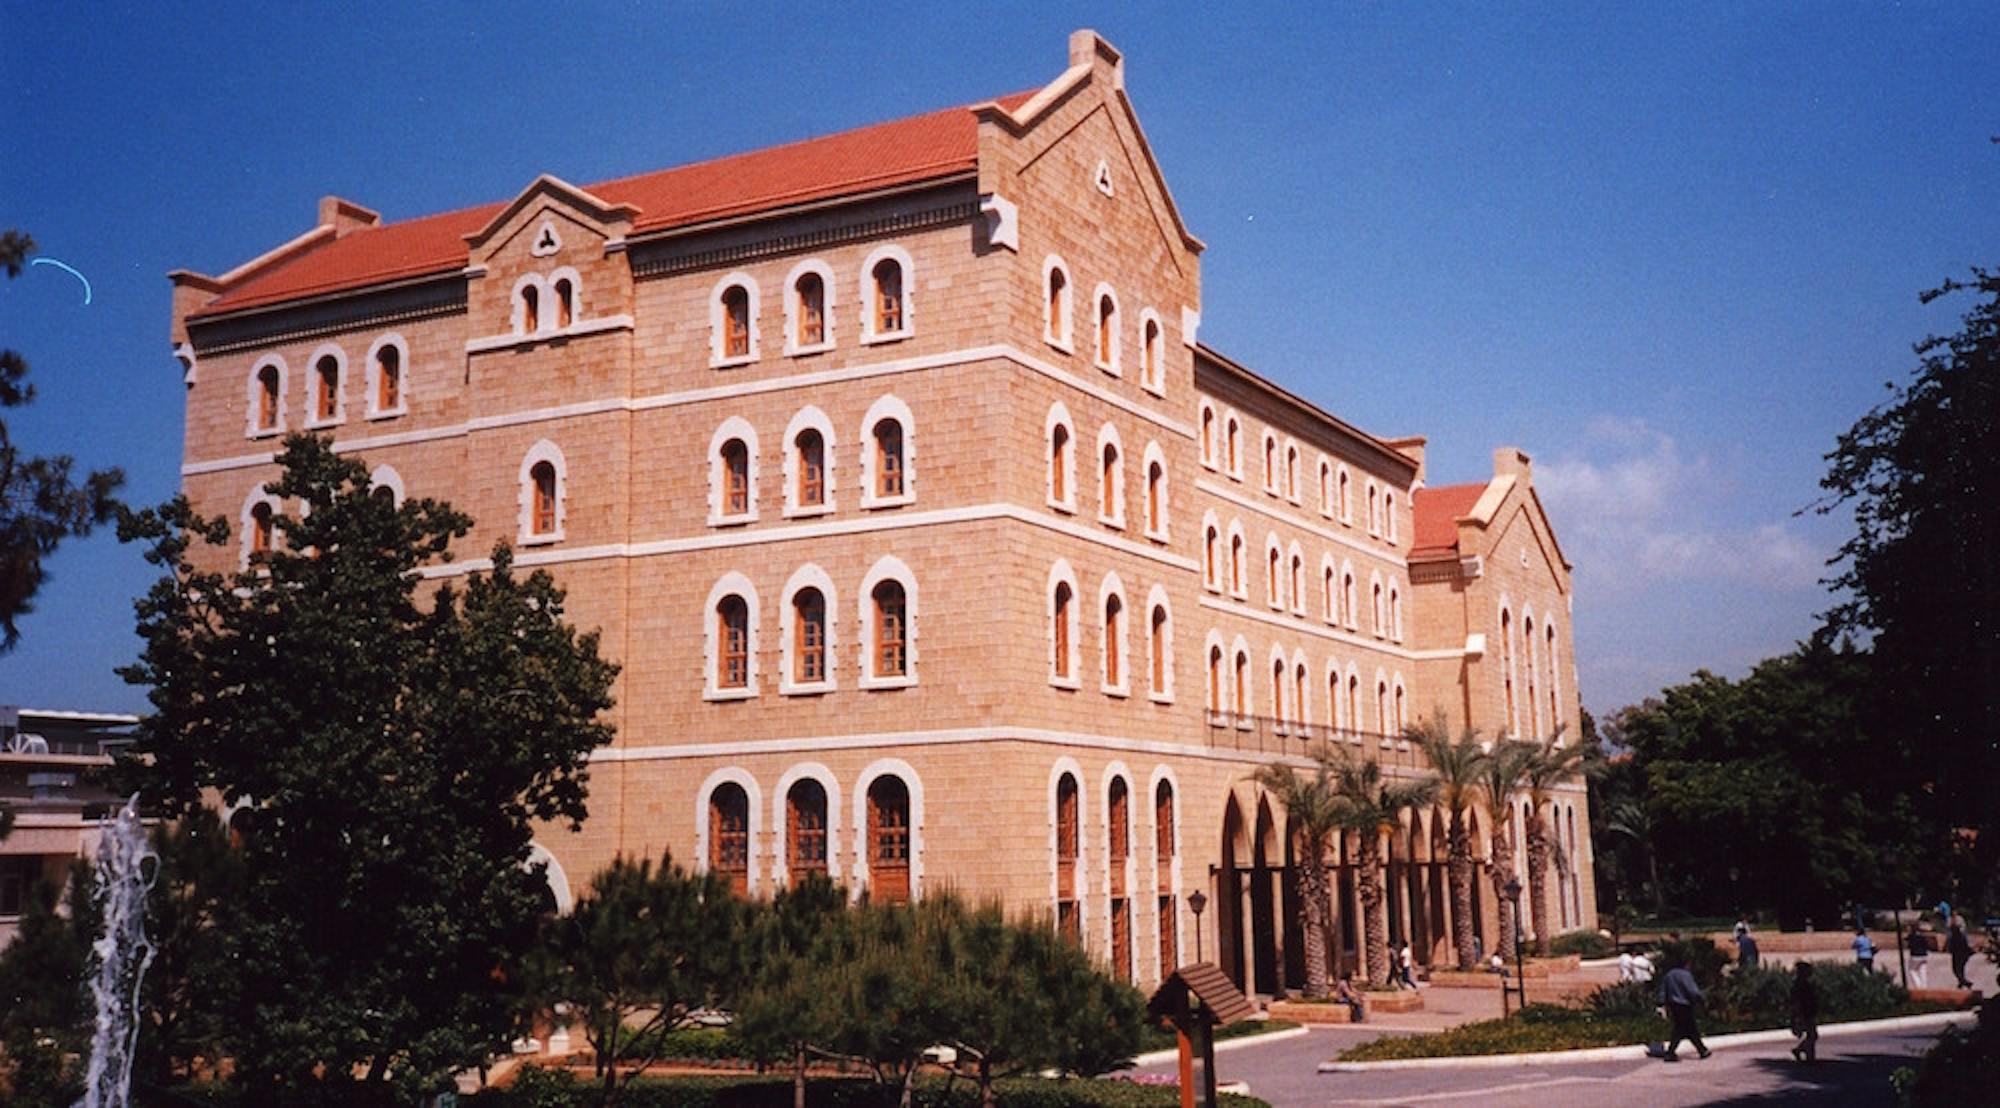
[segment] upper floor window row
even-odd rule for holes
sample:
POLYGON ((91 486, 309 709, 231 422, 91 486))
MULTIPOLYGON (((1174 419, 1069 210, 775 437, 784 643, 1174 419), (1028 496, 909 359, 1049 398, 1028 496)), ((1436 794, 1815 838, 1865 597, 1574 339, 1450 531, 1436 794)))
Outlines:
POLYGON ((548 274, 526 273, 515 282, 512 295, 511 330, 516 336, 534 336, 566 331, 583 318, 581 298, 582 281, 577 271, 569 267, 562 267, 548 274))
MULTIPOLYGON (((1087 311, 1091 332, 1090 349, 1093 365, 1111 375, 1124 375, 1126 318, 1115 288, 1101 281, 1092 292, 1087 311)), ((1048 344, 1066 353, 1075 353, 1075 308, 1073 304, 1073 284, 1068 265, 1061 257, 1051 254, 1043 263, 1044 338, 1048 344)), ((1138 345, 1136 352, 1139 384, 1157 396, 1165 393, 1165 353, 1164 330, 1158 313, 1149 307, 1139 314, 1137 331, 1138 345)))
POLYGON ((854 622, 843 627, 835 582, 823 569, 810 563, 797 570, 783 587, 778 616, 778 642, 768 657, 760 629, 760 602, 756 587, 741 572, 726 573, 711 590, 705 615, 704 682, 706 700, 736 700, 758 695, 760 677, 775 665, 782 695, 813 695, 837 688, 840 650, 851 650, 857 686, 866 689, 900 688, 916 684, 917 636, 917 583, 907 564, 887 555, 876 561, 857 587, 854 622))
MULTIPOLYGON (((388 333, 375 339, 365 355, 363 380, 359 383, 366 419, 394 418, 407 413, 407 376, 410 344, 400 334, 388 333)), ((337 426, 347 419, 350 393, 358 386, 351 381, 348 354, 338 343, 325 343, 313 350, 306 360, 304 428, 313 429, 337 426)), ((246 388, 246 435, 254 439, 285 433, 291 372, 284 358, 274 354, 258 360, 253 366, 246 388)))
MULTIPOLYGON (((892 508, 915 502, 914 417, 907 405, 894 395, 885 395, 872 404, 858 428, 860 506, 865 509, 892 508)), ((837 431, 831 419, 815 405, 795 413, 780 442, 784 518, 811 517, 835 510, 837 431)), ((726 527, 758 520, 764 459, 755 427, 743 417, 730 417, 713 434, 709 450, 709 525, 726 527)))
MULTIPOLYGON (((908 251, 887 244, 870 253, 857 274, 859 341, 865 344, 902 340, 914 335, 914 266, 908 251)), ((836 341, 837 285, 834 270, 822 260, 810 259, 799 263, 785 276, 782 291, 782 351, 785 356, 801 356, 833 350, 836 341)), ((756 278, 739 270, 724 277, 713 287, 709 300, 712 368, 727 368, 752 363, 763 357, 764 293, 756 278)))

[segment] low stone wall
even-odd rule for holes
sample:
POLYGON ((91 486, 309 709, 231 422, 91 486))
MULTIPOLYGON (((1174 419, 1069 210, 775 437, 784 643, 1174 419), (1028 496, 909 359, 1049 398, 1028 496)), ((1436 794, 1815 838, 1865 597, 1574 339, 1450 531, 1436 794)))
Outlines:
POLYGON ((1268 1007, 1268 1014, 1273 1019, 1285 1020, 1307 1025, 1346 1024, 1353 1021, 1350 1007, 1342 1003, 1313 1003, 1280 1000, 1271 1002, 1268 1007))
POLYGON ((1912 1000, 1944 1003, 1959 1007, 1968 1007, 1978 1004, 1983 998, 1982 990, 1975 989, 1936 988, 1914 988, 1909 990, 1912 1000))

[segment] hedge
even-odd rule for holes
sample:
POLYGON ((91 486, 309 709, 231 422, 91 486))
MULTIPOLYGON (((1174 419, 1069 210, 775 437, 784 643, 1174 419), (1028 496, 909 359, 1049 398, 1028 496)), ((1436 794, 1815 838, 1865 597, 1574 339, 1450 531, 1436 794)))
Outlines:
MULTIPOLYGON (((791 1108, 793 1089, 789 1077, 703 1075, 699 1076, 637 1079, 625 1087, 618 1102, 627 1108, 791 1108)), ((996 1082, 996 1101, 1007 1108, 1171 1108, 1179 1103, 1178 1087, 1140 1084, 1117 1079, 1071 1080, 1016 1078, 996 1082)), ((461 1102, 475 1108, 582 1108, 596 1103, 597 1088, 564 1072, 528 1067, 508 1089, 488 1089, 461 1102)), ((899 1101, 900 1088, 864 1079, 809 1078, 807 1102, 815 1108, 893 1108, 899 1101)), ((964 1079, 949 1083, 936 1076, 919 1080, 913 1100, 925 1108, 978 1108, 977 1087, 964 1079)), ((1266 1102, 1254 1098, 1225 1094, 1221 1101, 1232 1108, 1270 1108, 1266 1102)))

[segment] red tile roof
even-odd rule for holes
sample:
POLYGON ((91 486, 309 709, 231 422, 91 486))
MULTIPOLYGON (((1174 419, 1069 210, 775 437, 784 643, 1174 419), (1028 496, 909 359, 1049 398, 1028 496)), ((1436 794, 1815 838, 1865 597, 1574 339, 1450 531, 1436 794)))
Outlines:
MULTIPOLYGON (((940 178, 977 168, 977 120, 967 105, 727 157, 585 186, 585 190, 612 205, 629 204, 640 209, 632 227, 635 235, 806 202, 940 178)), ((193 315, 209 315, 457 269, 467 264, 466 236, 480 230, 506 207, 498 203, 357 230, 315 247, 228 290, 193 315)), ((1010 111, 1034 94, 1026 91, 999 100, 1010 111)))
POLYGON ((1414 532, 1411 557, 1435 556, 1455 550, 1458 542, 1456 521, 1469 514, 1488 486, 1488 482, 1422 488, 1413 495, 1414 532))

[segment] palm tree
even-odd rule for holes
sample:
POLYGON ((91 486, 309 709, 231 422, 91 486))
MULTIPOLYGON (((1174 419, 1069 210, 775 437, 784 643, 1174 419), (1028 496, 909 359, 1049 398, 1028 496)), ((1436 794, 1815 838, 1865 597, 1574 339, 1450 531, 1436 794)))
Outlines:
POLYGON ((1335 789, 1331 759, 1320 752, 1315 769, 1308 774, 1281 762, 1263 766, 1254 779, 1280 801, 1287 813, 1297 849, 1307 998, 1323 999, 1331 992, 1327 956, 1329 893, 1326 859, 1335 838, 1344 827, 1339 799, 1335 789))
POLYGON ((1535 748, 1524 775, 1524 783, 1529 799, 1529 812, 1526 822, 1528 881, 1535 924, 1535 946, 1538 954, 1547 955, 1553 939, 1553 927, 1547 904, 1548 869, 1554 844, 1544 810, 1556 785, 1580 772, 1585 752, 1580 744, 1560 745, 1561 726, 1549 739, 1535 748))
POLYGON ((1337 824, 1341 830, 1355 833, 1359 845, 1357 887, 1364 923, 1367 980, 1375 981, 1386 976, 1388 963, 1387 926, 1383 913, 1385 860, 1381 850, 1382 837, 1397 826, 1400 811, 1430 803, 1437 792, 1436 778, 1391 783, 1384 781, 1379 762, 1366 760, 1345 747, 1323 749, 1316 755, 1332 778, 1337 824))
POLYGON ((1649 810, 1636 800, 1626 799, 1614 804, 1607 814, 1606 830, 1611 834, 1629 839, 1639 846, 1646 860, 1655 916, 1664 914, 1663 894, 1658 875, 1657 860, 1652 844, 1653 826, 1649 810))
POLYGON ((1438 800, 1449 813, 1447 876, 1451 895, 1453 943, 1460 970, 1471 970, 1477 961, 1472 914, 1472 892, 1475 875, 1471 840, 1465 815, 1475 802, 1488 754, 1474 729, 1467 727, 1454 741, 1440 712, 1405 730, 1405 738, 1425 751, 1438 782, 1438 800))
POLYGON ((1497 950, 1507 959, 1519 957, 1514 948, 1514 906, 1506 894, 1506 886, 1514 877, 1514 846, 1511 835, 1513 803, 1523 785, 1529 762, 1535 755, 1535 747, 1526 743, 1503 741, 1491 751, 1479 776, 1479 785, 1489 822, 1490 838, 1490 877, 1495 893, 1499 931, 1497 950))

